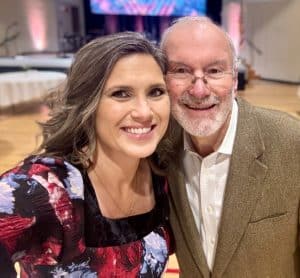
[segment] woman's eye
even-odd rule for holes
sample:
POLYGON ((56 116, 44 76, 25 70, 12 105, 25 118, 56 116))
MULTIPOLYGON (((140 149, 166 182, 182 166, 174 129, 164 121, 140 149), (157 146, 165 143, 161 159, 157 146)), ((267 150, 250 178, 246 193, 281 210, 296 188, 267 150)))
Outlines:
POLYGON ((123 90, 119 90, 114 92, 111 94, 112 97, 117 98, 128 98, 130 95, 131 94, 127 91, 123 90))
POLYGON ((165 94, 166 92, 166 90, 161 88, 155 88, 151 90, 149 94, 151 97, 158 97, 165 94))

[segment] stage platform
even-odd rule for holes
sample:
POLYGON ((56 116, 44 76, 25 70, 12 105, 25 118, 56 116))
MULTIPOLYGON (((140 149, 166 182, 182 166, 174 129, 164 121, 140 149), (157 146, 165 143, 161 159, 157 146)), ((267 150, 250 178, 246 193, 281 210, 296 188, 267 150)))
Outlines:
POLYGON ((73 55, 70 54, 64 57, 59 57, 55 55, 35 55, 8 57, 0 57, 0 73, 6 72, 10 72, 21 71, 31 69, 47 71, 55 71, 66 72, 72 63, 73 55))

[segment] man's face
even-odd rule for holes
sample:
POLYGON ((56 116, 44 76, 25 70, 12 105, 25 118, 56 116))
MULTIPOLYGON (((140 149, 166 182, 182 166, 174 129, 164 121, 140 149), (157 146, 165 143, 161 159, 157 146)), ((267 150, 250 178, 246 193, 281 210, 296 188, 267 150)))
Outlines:
POLYGON ((169 69, 166 80, 171 99, 171 105, 173 116, 185 130, 193 136, 202 137, 210 136, 217 133, 229 122, 233 100, 235 96, 236 77, 233 71, 232 53, 225 35, 221 31, 211 24, 201 25, 196 22, 190 22, 186 23, 179 23, 169 34, 164 45, 169 64, 169 69))

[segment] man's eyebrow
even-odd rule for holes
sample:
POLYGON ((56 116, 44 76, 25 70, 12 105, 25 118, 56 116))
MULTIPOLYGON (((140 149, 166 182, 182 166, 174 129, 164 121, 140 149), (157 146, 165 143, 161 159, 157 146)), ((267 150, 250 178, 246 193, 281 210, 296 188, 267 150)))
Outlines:
MULTIPOLYGON (((225 59, 220 59, 207 63, 206 67, 207 66, 220 65, 227 65, 228 63, 229 62, 225 59)), ((176 61, 170 61, 172 60, 168 61, 168 65, 180 65, 184 66, 189 67, 188 65, 182 62, 176 61)))
POLYGON ((211 62, 207 64, 207 66, 222 65, 227 65, 228 64, 226 59, 218 59, 220 60, 216 60, 211 62))
POLYGON ((181 62, 173 61, 168 61, 168 66, 173 65, 179 65, 187 67, 189 66, 181 62))

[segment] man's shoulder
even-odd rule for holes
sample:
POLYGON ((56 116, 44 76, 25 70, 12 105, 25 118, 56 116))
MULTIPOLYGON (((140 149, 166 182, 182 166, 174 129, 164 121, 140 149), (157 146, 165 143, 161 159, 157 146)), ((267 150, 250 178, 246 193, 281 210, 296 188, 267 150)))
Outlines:
POLYGON ((286 112, 277 110, 276 109, 268 108, 257 106, 250 104, 244 100, 238 99, 239 107, 242 107, 242 111, 246 111, 246 113, 249 113, 248 117, 255 117, 259 125, 262 129, 262 131, 267 130, 271 130, 279 132, 281 130, 285 132, 285 134, 291 134, 296 133, 294 134, 300 135, 300 119, 286 112))

